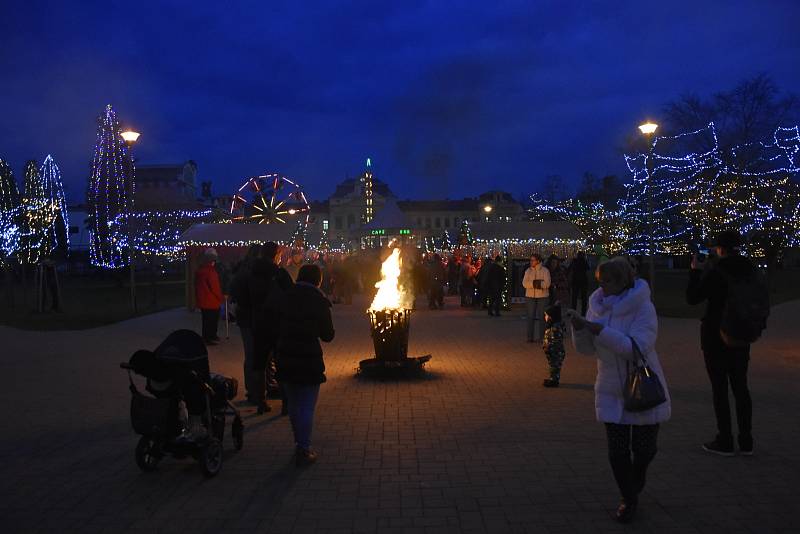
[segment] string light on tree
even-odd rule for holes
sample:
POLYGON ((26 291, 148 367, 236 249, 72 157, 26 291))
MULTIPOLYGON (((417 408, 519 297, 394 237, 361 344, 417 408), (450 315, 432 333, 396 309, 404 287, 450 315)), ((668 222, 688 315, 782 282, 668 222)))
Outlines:
POLYGON ((69 249, 69 225, 68 212, 64 189, 60 170, 52 156, 48 154, 43 163, 39 171, 39 176, 41 181, 42 199, 53 203, 56 213, 56 217, 53 224, 50 228, 50 237, 54 248, 59 249, 66 254, 69 249))
POLYGON ((18 187, 12 170, 9 164, 4 160, 0 158, 0 212, 4 212, 13 210, 19 206, 20 198, 18 187))
POLYGON ((110 269, 126 265, 128 261, 125 251, 120 249, 118 240, 114 238, 110 224, 117 216, 133 212, 134 172, 133 163, 121 134, 121 128, 112 106, 108 105, 103 113, 98 119, 97 137, 89 180, 87 200, 91 222, 90 257, 92 264, 110 269))
POLYGON ((175 261, 183 258, 184 245, 180 241, 181 234, 194 224, 218 222, 212 209, 203 210, 183 210, 135 212, 131 214, 122 213, 115 217, 109 224, 110 233, 115 247, 121 250, 127 250, 131 244, 139 254, 164 258, 168 261, 175 261))

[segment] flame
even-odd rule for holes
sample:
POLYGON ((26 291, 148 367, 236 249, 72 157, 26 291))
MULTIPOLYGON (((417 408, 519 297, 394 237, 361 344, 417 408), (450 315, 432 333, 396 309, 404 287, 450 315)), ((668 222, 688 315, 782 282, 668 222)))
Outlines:
POLYGON ((381 267, 381 280, 374 285, 378 290, 369 309, 370 310, 404 309, 409 307, 409 296, 399 281, 401 271, 400 248, 394 248, 391 254, 383 263, 381 267))

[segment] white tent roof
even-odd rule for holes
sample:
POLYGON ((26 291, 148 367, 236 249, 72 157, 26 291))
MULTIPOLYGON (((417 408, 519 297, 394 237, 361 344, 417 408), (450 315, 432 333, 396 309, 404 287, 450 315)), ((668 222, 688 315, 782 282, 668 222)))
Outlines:
MULTIPOLYGON (((294 224, 258 224, 213 223, 209 224, 195 224, 184 232, 178 242, 185 245, 206 246, 243 246, 256 243, 264 243, 270 241, 281 243, 286 243, 290 241, 296 228, 294 224)), ((314 246, 319 240, 320 236, 309 232, 306 240, 314 246)))

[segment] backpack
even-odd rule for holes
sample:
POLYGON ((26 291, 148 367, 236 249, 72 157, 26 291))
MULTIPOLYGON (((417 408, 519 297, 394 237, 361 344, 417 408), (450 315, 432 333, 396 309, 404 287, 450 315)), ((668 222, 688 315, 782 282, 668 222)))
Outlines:
POLYGON ((723 272, 723 275, 727 282, 727 293, 726 300, 723 306, 720 328, 720 335, 726 346, 733 347, 744 347, 758 340, 766 326, 767 319, 770 313, 770 309, 768 289, 761 275, 754 268, 750 274, 742 277, 735 277, 723 272))

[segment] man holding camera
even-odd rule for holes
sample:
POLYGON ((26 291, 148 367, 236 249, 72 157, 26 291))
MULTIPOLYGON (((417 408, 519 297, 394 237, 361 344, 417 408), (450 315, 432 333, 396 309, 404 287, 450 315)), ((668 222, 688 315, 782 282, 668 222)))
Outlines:
POLYGON ((530 258, 530 267, 525 271, 523 279, 523 287, 525 288, 526 300, 527 338, 527 342, 540 342, 543 336, 544 324, 544 312, 549 302, 549 290, 551 283, 549 270, 542 265, 542 257, 538 254, 533 254, 530 258))
POLYGON ((747 382, 750 346, 766 325, 766 316, 769 312, 768 296, 765 288, 760 284, 757 269, 746 259, 738 254, 742 236, 736 231, 722 231, 712 244, 715 255, 707 259, 704 253, 692 257, 689 283, 686 292, 687 303, 694 305, 707 300, 707 308, 701 324, 701 343, 708 375, 711 382, 714 408, 717 423, 718 433, 714 440, 703 444, 703 449, 707 452, 723 456, 734 456, 734 446, 728 392, 728 382, 734 395, 739 434, 738 438, 739 450, 742 455, 753 455, 752 420, 752 404, 747 382), (744 310, 735 322, 737 307, 744 310), (733 339, 730 333, 742 339, 733 339))

